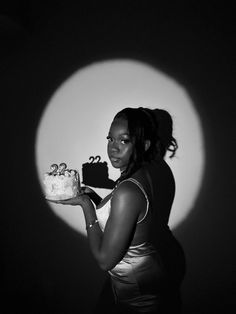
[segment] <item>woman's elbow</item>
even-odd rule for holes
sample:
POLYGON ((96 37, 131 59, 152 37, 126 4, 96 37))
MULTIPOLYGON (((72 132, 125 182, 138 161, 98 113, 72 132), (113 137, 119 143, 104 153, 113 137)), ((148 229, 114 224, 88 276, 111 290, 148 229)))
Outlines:
POLYGON ((99 263, 99 265, 100 269, 106 272, 110 270, 111 269, 108 265, 101 263, 99 263))
POLYGON ((100 260, 99 265, 99 267, 104 271, 108 271, 112 269, 114 266, 109 263, 105 262, 101 262, 100 260))
POLYGON ((114 261, 109 260, 109 258, 105 257, 100 257, 99 261, 98 259, 98 264, 100 268, 104 271, 108 271, 115 267, 116 263, 112 262, 114 261))

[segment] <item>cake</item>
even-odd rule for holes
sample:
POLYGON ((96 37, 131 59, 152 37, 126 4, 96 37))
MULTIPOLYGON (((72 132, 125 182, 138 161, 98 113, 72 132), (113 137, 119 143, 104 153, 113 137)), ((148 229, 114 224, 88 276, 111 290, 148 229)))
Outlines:
POLYGON ((70 169, 68 169, 66 163, 62 163, 58 166, 57 164, 52 164, 50 168, 50 172, 45 173, 43 183, 44 183, 46 198, 50 200, 63 200, 72 198, 76 196, 79 191, 80 187, 80 180, 78 171, 70 169))

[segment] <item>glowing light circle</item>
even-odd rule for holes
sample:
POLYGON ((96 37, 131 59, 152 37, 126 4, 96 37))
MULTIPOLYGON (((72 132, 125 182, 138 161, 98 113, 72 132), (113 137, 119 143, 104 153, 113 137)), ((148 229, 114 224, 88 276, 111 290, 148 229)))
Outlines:
MULTIPOLYGON (((111 167, 106 151, 106 138, 112 119, 117 112, 126 107, 144 107, 165 109, 172 115, 174 126, 174 135, 178 141, 179 147, 176 157, 172 159, 166 159, 174 174, 176 181, 176 193, 169 224, 172 229, 184 220, 192 208, 200 187, 202 177, 204 162, 203 140, 200 122, 198 115, 189 96, 184 87, 179 84, 172 78, 144 63, 126 59, 128 60, 111 60, 94 63, 78 71, 63 83, 56 91, 50 100, 43 114, 38 128, 36 142, 36 160, 39 178, 42 185, 43 175, 52 163, 66 162, 69 167, 78 169, 81 175, 82 164, 88 161, 90 156, 101 155, 101 161, 107 161, 109 166, 109 177, 114 180, 119 176, 119 172, 111 167)), ((73 228, 86 236, 85 225, 82 210, 79 206, 69 206, 50 204, 51 210, 73 228)), ((103 189, 94 189, 103 197, 110 191, 103 189)))

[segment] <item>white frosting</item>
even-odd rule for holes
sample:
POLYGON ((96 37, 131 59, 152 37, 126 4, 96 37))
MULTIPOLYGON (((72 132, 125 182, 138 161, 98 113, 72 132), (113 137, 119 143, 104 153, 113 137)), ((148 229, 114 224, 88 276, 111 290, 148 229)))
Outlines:
POLYGON ((46 198, 53 200, 60 200, 72 198, 76 196, 79 190, 80 186, 79 174, 75 171, 70 172, 66 170, 64 174, 57 174, 45 173, 43 182, 45 188, 46 198))

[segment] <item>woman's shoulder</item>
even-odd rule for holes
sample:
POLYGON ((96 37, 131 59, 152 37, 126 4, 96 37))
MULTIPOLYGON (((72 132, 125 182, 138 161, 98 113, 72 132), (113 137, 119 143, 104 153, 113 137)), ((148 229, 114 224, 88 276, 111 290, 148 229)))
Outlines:
POLYGON ((119 183, 113 194, 114 195, 115 194, 120 196, 125 195, 130 195, 130 197, 134 197, 143 198, 143 195, 146 196, 147 183, 146 181, 145 172, 143 169, 139 169, 139 170, 132 175, 132 176, 125 179, 119 183))
POLYGON ((143 208, 145 207, 146 202, 144 194, 142 192, 139 187, 135 183, 130 180, 126 179, 119 183, 117 187, 114 191, 111 200, 111 213, 115 212, 119 215, 127 214, 129 216, 132 211, 132 215, 138 216, 143 208), (129 209, 133 209, 127 211, 127 205, 129 209))
POLYGON ((120 182, 117 186, 113 192, 112 200, 117 199, 115 200, 119 199, 121 201, 123 199, 129 200, 133 202, 134 201, 142 201, 143 199, 142 185, 141 185, 139 181, 132 176, 132 177, 126 179, 120 182), (141 190, 140 188, 141 186, 141 190))
POLYGON ((139 192, 138 185, 138 181, 132 177, 125 179, 118 184, 113 194, 128 194, 126 193, 132 194, 136 194, 138 190, 139 192))

